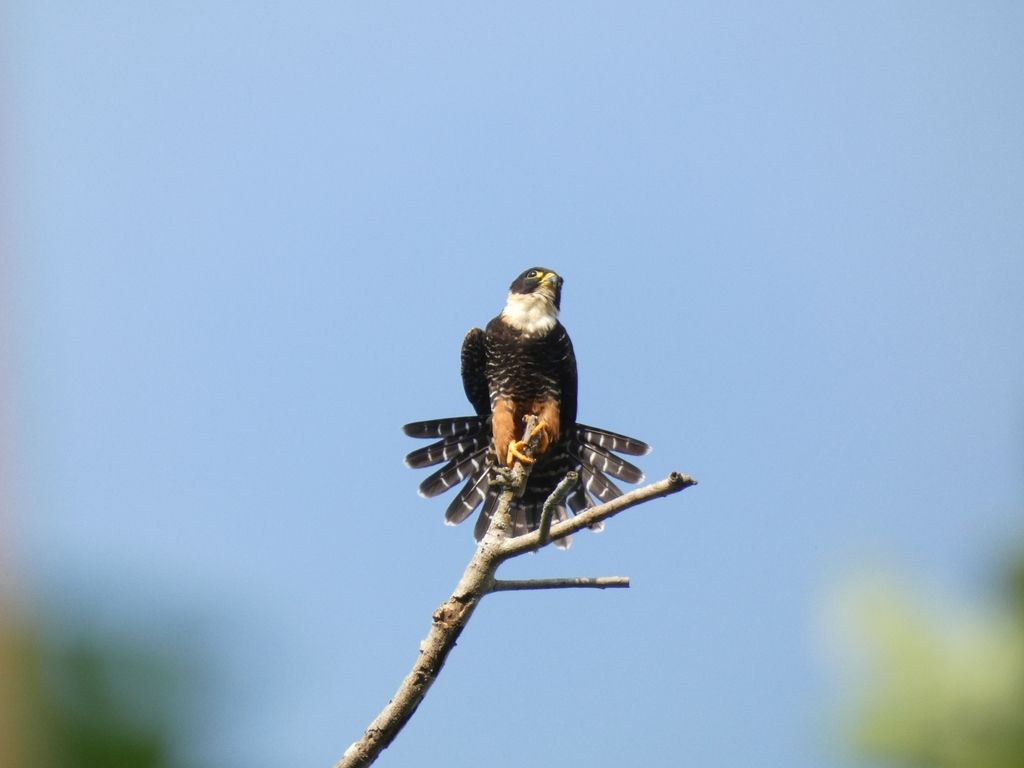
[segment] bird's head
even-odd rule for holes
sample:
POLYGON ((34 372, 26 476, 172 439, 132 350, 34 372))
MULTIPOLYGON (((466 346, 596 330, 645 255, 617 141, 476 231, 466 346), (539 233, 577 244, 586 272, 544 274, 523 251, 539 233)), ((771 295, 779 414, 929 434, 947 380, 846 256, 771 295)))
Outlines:
POLYGON ((501 317, 512 326, 528 334, 545 333, 553 328, 557 320, 560 307, 561 290, 563 279, 556 273, 543 267, 534 267, 523 272, 511 284, 506 305, 501 317))
POLYGON ((510 293, 522 295, 538 294, 553 303, 556 310, 560 308, 560 297, 563 280, 556 272, 540 267, 535 267, 522 272, 510 286, 510 293))

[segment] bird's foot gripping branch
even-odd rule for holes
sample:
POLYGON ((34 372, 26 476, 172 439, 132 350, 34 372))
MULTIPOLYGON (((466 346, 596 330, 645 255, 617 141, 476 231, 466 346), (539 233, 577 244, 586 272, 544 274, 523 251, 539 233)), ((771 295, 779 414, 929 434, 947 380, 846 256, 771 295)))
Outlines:
MULTIPOLYGON (((525 491, 534 463, 532 457, 539 441, 541 428, 538 417, 534 415, 529 415, 524 418, 524 433, 521 450, 528 461, 523 462, 517 461, 509 467, 497 465, 492 467, 493 475, 487 483, 493 487, 500 487, 511 492, 513 499, 521 498, 525 491)), ((505 514, 508 515, 508 505, 505 504, 505 514)), ((558 500, 564 499, 564 492, 558 500)), ((575 471, 569 474, 576 476, 575 471)), ((507 535, 508 528, 504 528, 507 535)), ((499 498, 499 510, 501 506, 499 498)))

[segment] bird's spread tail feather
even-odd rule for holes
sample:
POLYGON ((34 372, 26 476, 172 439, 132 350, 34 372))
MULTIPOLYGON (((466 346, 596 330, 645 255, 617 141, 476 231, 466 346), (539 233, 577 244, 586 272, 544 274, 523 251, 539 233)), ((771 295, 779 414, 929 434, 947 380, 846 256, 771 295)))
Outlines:
POLYGON ((596 470, 606 473, 620 480, 631 483, 640 483, 644 478, 644 474, 640 469, 631 463, 591 443, 580 441, 575 452, 582 465, 592 467, 596 470))
POLYGON ((629 455, 640 456, 648 454, 652 448, 646 443, 634 438, 606 430, 577 423, 576 428, 576 434, 581 442, 588 443, 606 450, 629 455))
POLYGON ((453 460, 464 455, 476 453, 481 450, 486 450, 490 442, 490 435, 485 423, 475 432, 457 434, 412 452, 405 457, 405 464, 411 468, 422 468, 453 460))
POLYGON ((495 496, 487 481, 489 476, 488 467, 484 466, 469 479, 449 505, 445 514, 446 523, 453 525, 459 524, 469 517, 477 507, 491 496, 495 496))
POLYGON ((402 426, 403 432, 408 436, 416 438, 428 438, 447 437, 475 432, 486 421, 488 417, 474 416, 464 416, 414 422, 402 426))
MULTIPOLYGON (((561 450, 553 449, 535 464, 524 496, 512 502, 510 513, 512 524, 511 535, 518 536, 537 528, 547 494, 570 469, 580 473, 580 482, 554 511, 553 522, 557 523, 592 506, 618 497, 622 492, 609 476, 628 483, 639 483, 644 477, 641 469, 614 453, 638 456, 649 453, 650 447, 639 439, 591 426, 577 424, 561 443, 561 450)), ((402 427, 405 434, 415 437, 441 440, 410 453, 406 458, 407 465, 416 469, 446 463, 422 482, 419 489, 421 495, 433 498, 460 483, 464 484, 447 508, 446 522, 453 525, 463 522, 482 504, 482 510, 474 530, 477 540, 483 538, 497 505, 500 491, 489 484, 495 462, 491 447, 490 417, 486 416, 465 416, 410 423, 402 427)), ((568 537, 555 543, 564 549, 570 543, 568 537)), ((597 524, 592 529, 599 530, 604 526, 597 524)))
POLYGON ((462 454, 453 459, 447 464, 424 480, 419 487, 419 494, 427 499, 440 494, 471 476, 476 476, 482 469, 486 470, 486 449, 482 449, 472 453, 462 454))

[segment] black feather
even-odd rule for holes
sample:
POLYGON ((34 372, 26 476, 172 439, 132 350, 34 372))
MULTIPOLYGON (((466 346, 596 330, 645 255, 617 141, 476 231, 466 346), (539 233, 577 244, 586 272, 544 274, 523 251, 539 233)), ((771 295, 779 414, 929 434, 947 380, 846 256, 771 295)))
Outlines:
POLYGON ((498 498, 496 494, 491 493, 488 496, 480 515, 478 517, 474 529, 474 537, 479 542, 484 536, 490 525, 493 513, 496 507, 496 503, 491 503, 492 498, 496 502, 498 498))

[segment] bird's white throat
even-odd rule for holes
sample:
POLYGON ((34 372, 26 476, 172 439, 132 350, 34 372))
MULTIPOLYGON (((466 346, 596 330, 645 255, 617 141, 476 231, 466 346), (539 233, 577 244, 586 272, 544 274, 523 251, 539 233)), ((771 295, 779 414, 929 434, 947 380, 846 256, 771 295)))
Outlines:
POLYGON ((509 293, 505 307, 501 314, 505 322, 526 334, 541 334, 546 333, 553 329, 558 319, 558 309, 555 305, 553 293, 543 288, 535 292, 527 294, 509 293))

